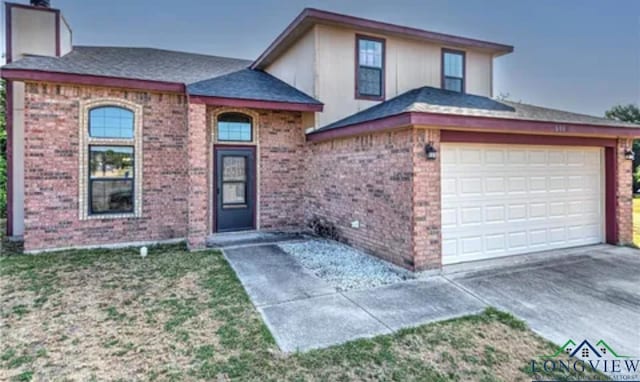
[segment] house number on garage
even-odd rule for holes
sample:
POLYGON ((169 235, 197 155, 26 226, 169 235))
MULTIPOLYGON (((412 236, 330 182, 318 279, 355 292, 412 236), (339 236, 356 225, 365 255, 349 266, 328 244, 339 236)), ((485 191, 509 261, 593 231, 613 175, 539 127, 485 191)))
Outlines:
POLYGON ((567 126, 565 125, 555 125, 555 132, 567 132, 567 126))

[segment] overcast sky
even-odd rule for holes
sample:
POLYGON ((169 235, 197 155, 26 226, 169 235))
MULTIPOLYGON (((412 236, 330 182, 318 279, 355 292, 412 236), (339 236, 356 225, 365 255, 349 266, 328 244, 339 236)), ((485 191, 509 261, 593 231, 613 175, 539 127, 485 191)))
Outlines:
POLYGON ((496 59, 494 69, 494 94, 509 93, 512 100, 596 115, 602 115, 610 106, 621 103, 640 103, 640 0, 454 0, 144 0, 51 0, 52 6, 61 9, 73 30, 74 43, 81 45, 145 46, 251 59, 256 58, 304 7, 312 7, 435 31, 509 44, 515 47, 515 53, 496 59))

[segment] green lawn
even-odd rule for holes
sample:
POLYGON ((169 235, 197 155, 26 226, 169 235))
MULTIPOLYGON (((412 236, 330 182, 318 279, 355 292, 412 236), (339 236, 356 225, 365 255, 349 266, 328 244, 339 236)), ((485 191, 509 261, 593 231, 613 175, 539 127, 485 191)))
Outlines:
POLYGON ((300 354, 286 355, 280 352, 230 267, 218 251, 189 252, 181 245, 154 247, 146 259, 140 258, 134 249, 74 251, 34 256, 14 255, 0 257, 0 380, 136 380, 151 381, 208 380, 299 381, 310 380, 333 381, 367 380, 424 381, 531 381, 525 369, 532 357, 553 352, 555 348, 509 315, 491 309, 479 315, 423 326, 368 340, 360 340, 326 349, 300 354))

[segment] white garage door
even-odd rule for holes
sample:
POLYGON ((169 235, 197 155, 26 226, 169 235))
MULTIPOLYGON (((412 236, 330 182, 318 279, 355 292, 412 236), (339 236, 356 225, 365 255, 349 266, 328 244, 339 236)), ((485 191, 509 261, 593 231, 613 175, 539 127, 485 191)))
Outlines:
POLYGON ((443 263, 448 264, 567 247, 599 243, 604 241, 603 216, 602 149, 583 147, 464 144, 442 144, 442 213, 443 263))

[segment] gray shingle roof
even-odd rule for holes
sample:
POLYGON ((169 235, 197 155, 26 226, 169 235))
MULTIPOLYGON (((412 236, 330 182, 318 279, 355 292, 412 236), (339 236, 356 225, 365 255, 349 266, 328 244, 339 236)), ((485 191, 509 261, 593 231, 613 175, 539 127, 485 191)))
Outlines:
POLYGON ((221 76, 187 85, 187 92, 191 95, 199 95, 261 100, 279 102, 287 102, 311 104, 321 104, 320 102, 271 75, 259 70, 244 69, 221 76))
POLYGON ((468 116, 500 118, 563 123, 575 123, 616 127, 630 127, 640 128, 640 125, 587 115, 546 108, 521 103, 506 101, 498 101, 487 97, 461 93, 430 87, 421 87, 407 92, 338 121, 310 132, 312 133, 354 125, 408 112, 421 112, 468 116))
POLYGON ((75 46, 71 52, 62 57, 28 56, 6 65, 2 69, 18 69, 133 79, 179 83, 185 84, 190 94, 221 97, 229 97, 258 100, 317 104, 321 103, 291 86, 262 71, 247 70, 252 61, 248 60, 147 48, 75 46))
POLYGON ((74 46, 71 52, 61 57, 28 56, 4 66, 3 69, 23 69, 124 78, 146 80, 182 83, 187 84, 226 74, 248 67, 252 61, 240 59, 180 52, 150 48, 108 47, 74 46))

